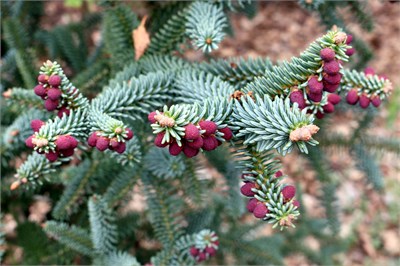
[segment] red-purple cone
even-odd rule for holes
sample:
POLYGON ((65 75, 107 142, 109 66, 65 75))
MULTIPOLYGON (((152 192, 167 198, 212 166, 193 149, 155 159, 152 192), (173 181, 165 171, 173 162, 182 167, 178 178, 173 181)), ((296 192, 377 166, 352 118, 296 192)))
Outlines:
POLYGON ((34 132, 38 132, 40 129, 45 123, 45 122, 39 119, 36 119, 32 120, 30 124, 32 129, 34 132))
POLYGON ((275 178, 279 178, 279 177, 283 176, 282 170, 281 172, 280 170, 275 173, 275 178))
POLYGON ((258 203, 258 200, 254 198, 253 198, 251 199, 250 199, 247 205, 247 209, 249 212, 253 212, 258 203))
POLYGON ((194 257, 196 257, 199 253, 199 251, 196 247, 192 246, 190 249, 190 254, 194 257))
POLYGON ((305 100, 303 96, 303 92, 301 91, 293 91, 290 95, 290 101, 293 103, 297 103, 299 108, 302 109, 304 109, 306 107, 306 103, 305 100))
POLYGON ((295 200, 291 203, 295 206, 295 207, 300 208, 300 204, 299 201, 295 200))
POLYGON ((346 49, 345 53, 347 56, 351 56, 355 53, 355 49, 353 48, 350 48, 346 49))
POLYGON ((315 93, 309 93, 307 94, 309 99, 313 101, 314 102, 320 102, 322 100, 322 96, 323 96, 322 92, 320 93, 313 94, 315 93))
POLYGON ((207 257, 205 252, 200 252, 197 259, 198 262, 204 261, 207 257))
POLYGON ((49 151, 51 152, 46 153, 45 155, 47 159, 51 162, 53 162, 57 160, 58 158, 58 154, 55 152, 49 151))
POLYGON ((335 107, 334 106, 332 103, 328 102, 327 104, 323 106, 324 113, 330 113, 334 112, 335 107))
POLYGON ((267 207, 264 203, 260 203, 259 205, 258 203, 253 212, 253 213, 256 218, 260 218, 260 219, 265 217, 265 216, 269 211, 267 207))
POLYGON ((34 135, 30 136, 25 140, 25 143, 28 148, 34 148, 34 143, 33 145, 32 140, 34 136, 34 135))
POLYGON ((109 145, 109 139, 105 137, 99 137, 97 140, 96 144, 96 148, 100 151, 103 151, 107 149, 109 145))
POLYGON ((335 94, 329 94, 328 97, 328 102, 332 103, 334 105, 338 104, 341 100, 341 97, 339 95, 335 94))
POLYGON ((61 96, 62 93, 60 89, 54 88, 50 88, 47 93, 49 99, 54 100, 58 100, 61 96))
POLYGON ((222 137, 227 141, 231 140, 233 136, 233 134, 230 128, 228 127, 226 127, 218 130, 225 135, 222 137))
POLYGON ((40 74, 38 77, 38 82, 43 83, 41 84, 45 84, 47 83, 49 78, 48 76, 44 74, 40 74))
POLYGON ((324 91, 331 92, 329 93, 334 93, 340 85, 340 83, 335 84, 331 84, 324 82, 324 91))
POLYGON ((126 140, 129 140, 133 138, 134 134, 132 130, 128 128, 126 128, 126 131, 127 135, 126 140))
POLYGON ((209 254, 209 256, 214 256, 216 252, 216 250, 212 247, 206 247, 205 250, 205 252, 209 254))
POLYGON ((371 103, 374 105, 372 106, 379 107, 381 103, 381 100, 379 96, 375 95, 373 97, 372 95, 371 103))
POLYGON ((42 96, 46 96, 47 93, 46 90, 42 84, 38 84, 40 85, 35 86, 34 91, 35 94, 42 97, 42 96))
POLYGON ((199 124, 201 128, 201 129, 207 131, 203 134, 206 136, 208 136, 215 133, 217 129, 217 125, 212 121, 201 121, 199 124))
POLYGON ((193 140, 197 139, 200 135, 199 129, 194 125, 190 123, 191 124, 186 125, 185 128, 185 134, 184 138, 188 140, 193 140))
POLYGON ((289 200, 293 198, 294 197, 296 192, 296 188, 294 186, 290 185, 287 186, 282 189, 282 194, 285 200, 289 200))
POLYGON ((61 84, 61 77, 57 75, 52 75, 48 80, 48 82, 51 86, 56 87, 60 86, 61 84))
POLYGON ((318 81, 318 78, 315 76, 314 76, 309 79, 308 84, 310 93, 315 94, 320 94, 322 92, 323 88, 323 83, 318 81))
POLYGON ((187 145, 192 148, 196 149, 200 149, 203 145, 203 139, 200 135, 199 137, 191 142, 187 141, 186 140, 186 145, 187 145))
POLYGON ((61 154, 65 157, 69 157, 73 155, 74 153, 74 148, 69 148, 71 149, 68 149, 60 151, 61 154))
POLYGON ((61 135, 56 139, 55 143, 58 150, 65 150, 71 148, 71 139, 69 135, 61 135))
POLYGON ((335 54, 334 50, 333 50, 330 48, 325 48, 320 51, 320 56, 323 61, 327 62, 331 61, 335 58, 335 54))
POLYGON ((346 43, 347 45, 351 43, 353 39, 353 36, 349 34, 348 34, 346 39, 346 43))
POLYGON ((364 70, 364 74, 367 75, 375 75, 375 70, 371 67, 366 67, 364 70))
POLYGON ((249 197, 253 197, 255 194, 251 189, 255 187, 255 184, 250 182, 249 183, 245 183, 241 188, 241 193, 245 196, 249 197))
POLYGON ((96 132, 94 132, 89 136, 88 141, 88 145, 92 147, 95 147, 96 145, 96 144, 98 137, 96 132))
POLYGON ((324 75, 323 79, 326 83, 331 84, 339 84, 341 80, 342 76, 341 72, 336 74, 332 75, 324 75))
POLYGON ((195 149, 190 147, 186 145, 184 145, 183 149, 183 153, 184 153, 186 157, 191 158, 195 156, 199 153, 199 149, 195 149))
POLYGON ((353 89, 349 91, 346 97, 346 100, 348 104, 354 105, 358 102, 359 98, 358 93, 356 89, 353 89))
POLYGON ((360 107, 364 109, 368 107, 370 103, 370 99, 367 95, 363 94, 360 96, 359 103, 360 107))
POLYGON ((202 148, 207 151, 211 151, 217 148, 218 147, 218 143, 215 137, 213 136, 207 136, 203 138, 203 143, 202 148))
POLYGON ((174 142, 169 145, 169 152, 172 156, 176 156, 180 154, 183 149, 183 146, 179 146, 177 142, 174 142))
POLYGON ((46 110, 51 111, 55 110, 55 108, 56 110, 59 103, 59 101, 57 100, 46 99, 44 105, 46 110))
POLYGON ((323 113, 319 111, 317 111, 317 113, 315 115, 316 118, 319 119, 323 119, 324 117, 324 113, 323 113))
POLYGON ((126 149, 126 143, 124 142, 119 142, 119 143, 115 148, 114 146, 114 151, 115 151, 120 154, 124 153, 126 149))
POLYGON ((154 116, 157 115, 156 111, 152 111, 154 112, 149 113, 148 118, 148 120, 151 124, 156 123, 156 118, 155 120, 154 116))
POLYGON ((165 132, 161 132, 157 134, 155 140, 154 139, 154 144, 158 147, 162 148, 167 146, 170 143, 163 143, 162 145, 162 141, 165 134, 165 132))
POLYGON ((68 136, 70 143, 70 148, 76 148, 78 145, 78 141, 72 136, 68 135, 68 136))
POLYGON ((66 109, 68 108, 66 106, 62 106, 59 110, 57 114, 58 117, 61 118, 62 118, 64 113, 67 115, 65 116, 69 116, 70 114, 70 109, 66 109))
POLYGON ((332 75, 337 74, 340 70, 340 66, 338 62, 336 61, 331 61, 329 62, 325 62, 323 68, 324 72, 330 75, 332 75))

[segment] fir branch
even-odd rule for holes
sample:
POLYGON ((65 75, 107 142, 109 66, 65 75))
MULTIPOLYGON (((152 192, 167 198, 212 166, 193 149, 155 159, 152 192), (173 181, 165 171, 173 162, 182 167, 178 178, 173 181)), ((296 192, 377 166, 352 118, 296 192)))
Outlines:
POLYGON ((3 22, 4 38, 7 43, 8 47, 15 49, 15 57, 16 63, 24 81, 24 85, 29 88, 33 88, 35 85, 35 77, 34 62, 36 62, 35 58, 32 53, 32 50, 26 48, 31 46, 28 43, 28 34, 24 30, 24 28, 18 19, 14 18, 8 18, 3 22))
MULTIPOLYGON (((137 78, 131 78, 130 80, 122 82, 106 89, 93 100, 91 104, 93 109, 93 113, 104 112, 111 116, 119 118, 128 118, 133 120, 142 119, 141 115, 147 114, 156 108, 163 105, 170 97, 169 92, 172 79, 171 75, 165 74, 161 72, 156 72, 145 75, 141 75, 137 78)), ((103 123, 103 121, 98 122, 103 123)))
POLYGON ((187 20, 187 13, 188 11, 186 7, 184 7, 171 16, 162 26, 158 31, 153 34, 151 38, 151 42, 145 54, 168 54, 173 51, 177 49, 178 45, 184 41, 185 37, 185 24, 187 20))
POLYGON ((114 8, 108 9, 105 13, 103 24, 103 34, 106 47, 111 57, 112 67, 114 71, 121 69, 128 63, 134 60, 135 56, 133 45, 133 41, 131 37, 132 31, 134 29, 139 25, 139 22, 136 15, 127 7, 122 5, 114 8))
POLYGON ((210 97, 215 97, 228 98, 234 92, 234 88, 228 83, 223 81, 217 77, 202 71, 193 70, 191 71, 181 71, 177 76, 174 85, 176 88, 178 96, 177 99, 182 102, 187 103, 201 102, 210 97))
POLYGON ((152 147, 148 152, 144 158, 144 168, 151 172, 153 175, 163 179, 173 179, 171 178, 182 176, 186 169, 186 165, 184 161, 181 157, 176 157, 170 156, 168 150, 164 149, 160 149, 156 147, 152 147), (160 167, 161 164, 164 167, 160 167))
POLYGON ((74 78, 72 82, 74 84, 83 92, 88 91, 90 87, 91 88, 98 88, 100 84, 105 83, 109 75, 110 70, 106 60, 98 60, 89 67, 84 70, 79 72, 74 78))
POLYGON ((245 86, 256 78, 261 77, 268 71, 272 70, 273 66, 271 61, 267 58, 264 59, 260 58, 250 58, 246 60, 242 58, 235 58, 231 59, 226 59, 212 60, 208 63, 201 64, 200 68, 208 73, 210 73, 217 76, 223 80, 229 82, 236 90, 240 89, 245 86))
POLYGON ((180 222, 181 218, 179 213, 181 210, 181 203, 174 193, 171 188, 156 185, 152 176, 148 173, 143 173, 141 177, 144 184, 147 198, 148 208, 150 216, 150 221, 155 231, 155 235, 163 245, 167 253, 172 249, 175 242, 183 233, 180 222))
POLYGON ((72 177, 72 180, 69 180, 60 199, 58 201, 54 207, 52 213, 53 217, 60 220, 68 220, 72 213, 76 213, 78 210, 79 201, 85 192, 85 189, 89 183, 89 179, 93 177, 93 174, 98 166, 98 163, 95 161, 86 160, 77 167, 71 167, 66 170, 66 175, 72 177))
POLYGON ((103 195, 104 200, 110 208, 116 205, 119 201, 123 199, 129 191, 131 191, 138 180, 138 176, 137 171, 134 167, 125 167, 121 173, 116 176, 108 187, 106 191, 103 195))
POLYGON ((37 97, 33 91, 34 90, 29 90, 22 88, 12 88, 3 93, 3 97, 6 98, 7 102, 12 105, 17 105, 21 108, 36 108, 43 109, 43 103, 41 99, 37 97))
POLYGON ((121 154, 113 152, 112 152, 108 150, 106 152, 109 156, 113 158, 121 165, 130 167, 141 163, 142 157, 142 148, 140 144, 139 145, 140 142, 137 136, 130 140, 126 142, 126 151, 121 154))
POLYGON ((89 199, 88 203, 89 217, 91 232, 91 239, 97 254, 101 254, 103 255, 108 254, 116 250, 115 246, 117 242, 118 234, 116 225, 114 223, 115 219, 105 200, 99 196, 95 195, 89 199))
POLYGON ((339 30, 332 30, 311 44, 305 51, 301 53, 299 57, 293 57, 290 62, 283 61, 280 65, 274 67, 266 72, 263 77, 257 78, 246 86, 243 90, 245 93, 252 92, 255 94, 262 95, 267 94, 274 98, 275 95, 282 94, 286 95, 289 93, 289 89, 295 86, 302 88, 308 85, 308 77, 312 75, 320 75, 322 71, 322 61, 320 55, 321 48, 331 48, 335 53, 337 59, 347 62, 349 58, 345 53, 348 46, 342 41, 337 43, 337 38, 344 34, 344 33, 339 30))
POLYGON ((49 235, 55 238, 56 240, 70 248, 82 254, 89 256, 93 256, 93 249, 92 242, 90 238, 89 233, 85 230, 79 227, 66 225, 68 224, 52 221, 48 221, 44 227, 44 231, 49 235))
POLYGON ((142 265, 137 261, 137 259, 128 253, 119 251, 115 252, 114 252, 107 254, 103 257, 102 256, 102 261, 105 266, 116 266, 114 265, 123 266, 138 266, 142 265))
POLYGON ((355 144, 353 147, 354 158, 357 160, 357 166, 360 170, 364 171, 368 180, 373 186, 376 190, 381 190, 384 188, 384 184, 382 174, 378 164, 376 162, 376 158, 366 150, 364 148, 361 144, 355 144))
POLYGON ((194 2, 189 8, 187 15, 186 29, 186 33, 192 41, 192 43, 196 48, 208 53, 218 48, 218 44, 222 41, 225 35, 224 29, 227 25, 227 19, 224 13, 222 8, 212 4, 204 2, 194 2))
POLYGON ((141 58, 139 62, 140 64, 141 71, 144 73, 154 72, 161 71, 166 72, 177 71, 190 68, 191 64, 183 59, 175 56, 169 55, 160 55, 156 54, 158 55, 148 55, 141 58))
POLYGON ((51 163, 43 155, 36 153, 32 153, 34 154, 29 155, 26 161, 19 167, 15 176, 18 180, 17 179, 18 184, 24 184, 24 188, 28 189, 33 188, 37 186, 42 185, 44 180, 48 180, 49 176, 47 175, 56 171, 56 167, 62 164, 62 162, 66 162, 70 160, 70 157, 66 158, 63 158, 51 163))
POLYGON ((242 97, 240 102, 236 101, 231 123, 238 128, 238 132, 235 137, 244 137, 244 144, 255 144, 257 151, 266 151, 271 149, 275 149, 283 155, 290 153, 295 144, 299 148, 301 152, 307 153, 306 143, 313 146, 319 143, 312 138, 313 133, 306 138, 297 141, 293 138, 291 133, 300 128, 311 126, 314 118, 306 114, 305 110, 301 111, 296 107, 291 108, 289 99, 283 100, 277 97, 272 101, 266 94, 263 99, 257 96, 255 101, 249 97, 242 97))

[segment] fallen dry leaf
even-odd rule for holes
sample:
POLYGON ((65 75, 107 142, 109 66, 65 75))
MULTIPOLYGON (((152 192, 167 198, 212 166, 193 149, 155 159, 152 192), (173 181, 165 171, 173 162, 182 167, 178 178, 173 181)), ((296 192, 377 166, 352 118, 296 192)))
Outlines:
POLYGON ((146 32, 145 24, 148 16, 144 16, 138 28, 132 31, 132 37, 134 45, 135 53, 135 60, 138 60, 144 53, 150 43, 150 37, 147 31, 146 32))
POLYGON ((383 246, 386 251, 391 255, 393 256, 397 256, 400 255, 400 238, 399 234, 397 230, 387 230, 381 233, 381 237, 383 241, 383 246))

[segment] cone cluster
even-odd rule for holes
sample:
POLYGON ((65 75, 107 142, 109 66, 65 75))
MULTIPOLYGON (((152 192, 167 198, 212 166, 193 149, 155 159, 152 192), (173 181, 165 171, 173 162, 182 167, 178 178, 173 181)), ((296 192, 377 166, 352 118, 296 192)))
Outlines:
POLYGON ((114 151, 120 154, 122 154, 126 149, 126 141, 127 141, 133 138, 133 132, 130 128, 126 128, 125 132, 127 137, 123 137, 123 141, 118 141, 117 137, 111 138, 109 138, 105 136, 102 136, 102 132, 94 132, 89 136, 88 141, 87 140, 89 146, 97 148, 100 151, 104 151, 108 149, 112 151, 114 151))

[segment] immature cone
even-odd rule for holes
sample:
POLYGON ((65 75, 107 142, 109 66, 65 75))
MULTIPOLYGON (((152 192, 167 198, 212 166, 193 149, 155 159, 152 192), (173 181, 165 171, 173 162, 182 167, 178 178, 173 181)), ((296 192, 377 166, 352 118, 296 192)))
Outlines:
POLYGON ((299 201, 295 200, 291 203, 295 206, 295 207, 300 208, 300 204, 299 201))
POLYGON ((249 212, 253 212, 258 203, 258 200, 254 198, 253 198, 251 199, 250 199, 247 205, 247 209, 249 212))
POLYGON ((345 52, 345 53, 347 56, 351 56, 355 53, 355 49, 353 48, 348 48, 345 52))
POLYGON ((178 143, 176 142, 174 142, 169 145, 169 153, 174 156, 176 156, 180 154, 183 149, 183 147, 178 145, 178 143))
POLYGON ((280 170, 275 173, 275 178, 278 178, 282 176, 283 175, 282 170, 281 172, 280 170))
POLYGON ((323 96, 322 92, 318 93, 309 93, 307 94, 309 99, 313 101, 314 102, 319 102, 321 101, 323 96))
POLYGON ((47 83, 49 78, 48 76, 44 74, 40 74, 38 77, 38 82, 43 83, 43 84, 47 83))
POLYGON ((55 152, 51 152, 51 151, 47 153, 45 154, 47 155, 45 155, 47 159, 51 162, 53 162, 57 160, 58 158, 58 154, 55 152))
POLYGON ((195 156, 199 153, 199 149, 194 149, 186 145, 183 148, 183 153, 184 153, 186 157, 191 158, 195 156))
POLYGON ((230 128, 228 127, 224 127, 226 128, 219 129, 219 133, 220 132, 224 134, 223 138, 227 141, 231 140, 233 136, 233 134, 230 128))
POLYGON ((373 105, 373 106, 378 107, 380 106, 381 102, 381 100, 379 96, 378 95, 374 95, 373 97, 372 95, 371 102, 373 105))
POLYGON ((115 151, 120 154, 124 153, 126 149, 126 143, 124 142, 119 142, 117 146, 114 148, 114 152, 115 151))
POLYGON ((89 136, 88 141, 88 145, 92 147, 96 147, 96 143, 98 138, 97 133, 98 132, 94 132, 89 136))
POLYGON ((165 132, 161 132, 157 134, 155 140, 154 139, 154 144, 158 147, 162 148, 167 146, 169 144, 167 143, 162 143, 163 138, 165 134, 165 132))
POLYGON ((319 127, 315 125, 308 125, 296 129, 291 132, 289 138, 292 141, 308 141, 313 137, 311 136, 315 134, 319 131, 319 127))
POLYGON ((100 151, 103 151, 107 149, 109 145, 109 139, 105 137, 99 137, 97 140, 96 144, 96 148, 100 151))
POLYGON ((61 77, 57 75, 52 75, 48 80, 48 82, 51 86, 56 87, 60 86, 61 84, 61 77))
POLYGON ((64 113, 67 115, 65 116, 69 116, 70 114, 70 108, 69 110, 66 106, 62 106, 58 111, 57 116, 60 118, 62 118, 64 113))
POLYGON ((59 103, 59 101, 57 100, 46 99, 44 104, 45 108, 47 111, 51 111, 56 110, 59 103))
POLYGON ((73 155, 74 153, 74 148, 69 148, 71 149, 61 150, 60 153, 65 157, 69 157, 73 155))
POLYGON ((346 100, 348 104, 355 105, 358 101, 359 100, 358 91, 355 89, 350 90, 347 94, 346 99, 346 100))
POLYGON ((289 186, 285 186, 282 190, 282 194, 285 200, 289 200, 293 198, 294 197, 296 192, 296 188, 294 186, 288 185, 289 186))
POLYGON ((300 90, 296 90, 291 93, 289 98, 292 103, 297 103, 299 108, 302 109, 304 109, 306 107, 306 103, 302 92, 300 90))
POLYGON ((324 82, 324 91, 331 92, 329 93, 334 93, 340 85, 340 83, 334 84, 330 84, 326 82, 324 82))
POLYGON ((42 96, 46 96, 47 95, 47 91, 46 90, 42 84, 38 84, 40 85, 35 86, 34 91, 35 94, 42 97, 42 96))
POLYGON ((251 197, 252 197, 256 194, 252 191, 252 188, 256 187, 255 186, 255 184, 250 182, 249 183, 245 183, 241 188, 241 192, 244 196, 251 197))
POLYGON ((191 142, 187 141, 185 144, 194 149, 200 149, 203 145, 204 141, 203 143, 203 139, 200 135, 199 137, 191 142))
POLYGON ((206 136, 208 136, 215 133, 217 129, 217 125, 212 121, 202 121, 198 123, 200 124, 201 129, 207 131, 203 134, 206 136))
POLYGON ((126 140, 129 140, 133 138, 134 134, 132 130, 128 128, 126 128, 126 131, 127 135, 126 140))
POLYGON ((367 67, 364 69, 364 73, 366 76, 371 75, 375 75, 375 70, 371 67, 367 67))
POLYGON ((359 102, 360 107, 364 108, 364 109, 368 107, 370 103, 370 99, 366 94, 362 94, 360 97, 359 102))
POLYGON ((353 36, 349 34, 348 33, 346 40, 346 44, 350 44, 352 42, 353 38, 353 36))
POLYGON ((192 124, 189 124, 185 126, 185 134, 184 138, 188 140, 193 140, 197 139, 200 135, 199 130, 196 126, 192 124))
POLYGON ((260 218, 260 219, 265 217, 265 216, 269 211, 267 207, 264 203, 260 203, 259 205, 258 203, 253 212, 253 213, 256 218, 260 218))
POLYGON ((208 136, 203 138, 203 143, 202 148, 207 151, 211 151, 217 148, 218 147, 218 143, 215 137, 211 136, 208 136))
POLYGON ((31 121, 31 127, 34 132, 38 132, 40 129, 45 123, 45 122, 39 119, 35 119, 31 121))
POLYGON ((308 85, 310 93, 314 94, 318 94, 322 93, 323 87, 323 86, 322 82, 319 82, 317 77, 315 75, 308 80, 308 85))
POLYGON ((199 254, 199 250, 193 246, 190 248, 190 254, 194 257, 195 257, 199 254))
POLYGON ((325 62, 323 68, 324 72, 330 75, 332 75, 336 74, 340 71, 340 67, 338 62, 336 61, 325 62))
POLYGON ((335 54, 334 50, 333 50, 330 48, 325 48, 320 51, 320 56, 323 61, 327 62, 331 61, 335 58, 335 54))
POLYGON ((165 127, 173 127, 175 124, 175 120, 172 118, 165 115, 161 113, 160 113, 156 115, 155 114, 154 118, 159 124, 160 126, 165 127))
POLYGON ((332 103, 328 102, 327 104, 323 106, 323 109, 325 113, 330 113, 334 112, 335 107, 334 106, 332 103))
POLYGON ((62 93, 60 89, 54 88, 52 88, 48 90, 47 94, 49 99, 54 100, 52 101, 58 100, 61 96, 62 93))
POLYGON ((157 123, 156 122, 155 116, 157 115, 157 112, 154 111, 150 113, 149 113, 148 117, 148 121, 153 124, 153 123, 157 123))
POLYGON ((341 101, 341 97, 339 95, 335 94, 329 94, 328 97, 328 102, 332 103, 334 105, 338 104, 341 101))
POLYGON ((341 80, 342 76, 341 72, 336 74, 332 75, 324 75, 323 79, 326 83, 331 84, 339 84, 341 80))
POLYGON ((25 140, 25 142, 26 146, 29 148, 34 148, 34 144, 33 144, 32 140, 34 137, 34 135, 30 136, 25 140))

